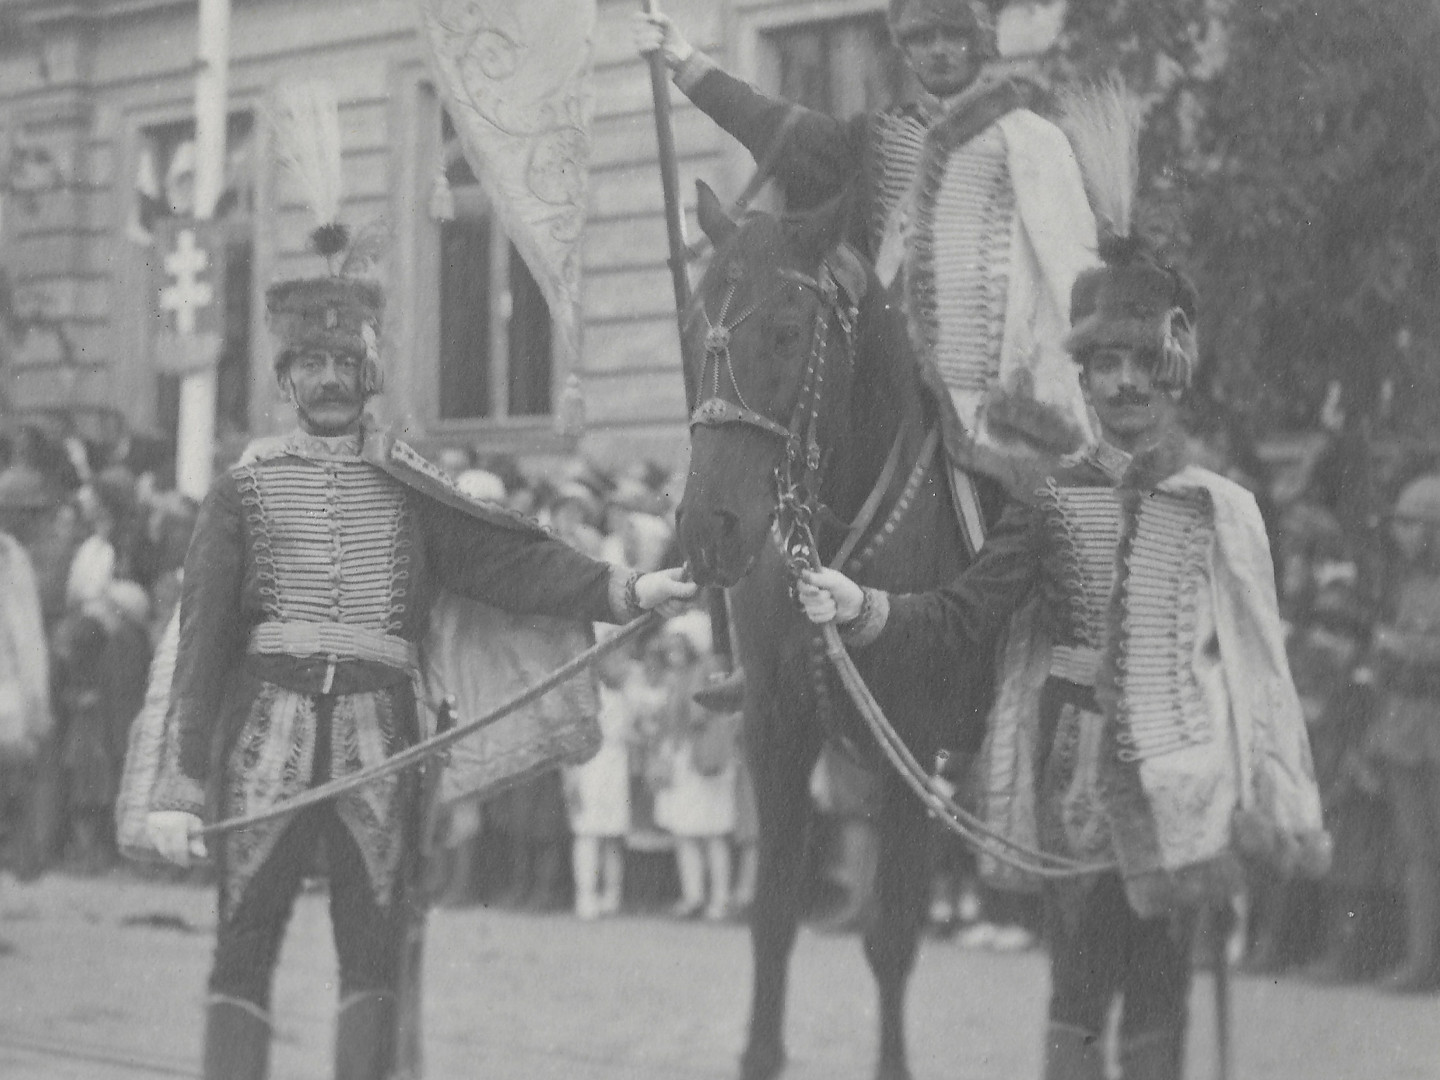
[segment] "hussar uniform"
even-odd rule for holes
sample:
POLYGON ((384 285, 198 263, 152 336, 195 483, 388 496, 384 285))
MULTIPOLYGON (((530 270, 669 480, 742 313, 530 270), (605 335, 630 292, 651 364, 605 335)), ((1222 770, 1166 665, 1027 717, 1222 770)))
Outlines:
MULTIPOLYGON (((430 722, 421 675, 432 604, 444 590, 508 611, 578 620, 572 629, 556 624, 550 654, 556 662, 584 646, 583 621, 624 621, 624 572, 580 554, 534 525, 496 507, 467 501, 402 444, 369 430, 361 435, 324 439, 300 433, 265 441, 215 481, 202 507, 186 566, 178 648, 161 769, 149 809, 243 816, 261 812, 316 785, 375 765, 421 738, 430 722)), ((210 982, 211 1063, 227 1078, 246 1076, 227 1041, 255 1046, 264 1040, 273 967, 291 903, 321 844, 326 852, 340 970, 341 1015, 338 1075, 387 1077, 385 1033, 392 1021, 407 861, 415 851, 419 821, 416 779, 405 773, 365 784, 327 804, 224 835, 216 846, 220 891, 218 939, 210 982)), ((591 751, 599 741, 590 729, 577 729, 553 749, 556 756, 591 751)))
MULTIPOLYGON (((1104 1075, 1103 1037, 1112 1002, 1122 1000, 1118 1056, 1126 1080, 1178 1080, 1182 1072, 1193 916, 1198 907, 1238 890, 1247 859, 1288 870, 1322 874, 1329 855, 1303 717, 1288 669, 1265 528, 1251 493, 1215 473, 1185 464, 1181 432, 1171 429, 1133 457, 1104 443, 1073 459, 1006 512, 974 564, 950 586, 934 593, 889 596, 869 590, 860 617, 843 630, 853 646, 919 658, 941 670, 976 650, 1000 642, 997 691, 974 780, 988 826, 1022 848, 1065 857, 1090 871, 1048 889, 1052 985, 1046 1080, 1095 1080, 1104 1075)), ((1157 386, 1184 387, 1194 361, 1194 294, 1182 277, 1134 249, 1116 247, 1111 261, 1076 280, 1069 347, 1079 356, 1091 348, 1118 345, 1158 349, 1157 386)), ((997 884, 1038 889, 1040 880, 984 856, 982 866, 997 884)))
MULTIPOLYGON (((698 51, 676 73, 676 83, 696 105, 767 165, 795 211, 844 195, 853 199, 850 244, 874 262, 880 281, 904 303, 918 361, 943 415, 945 443, 956 472, 956 491, 972 548, 984 538, 971 476, 981 472, 1013 488, 1033 476, 1031 448, 993 420, 988 404, 998 394, 1036 395, 1048 410, 1072 429, 1077 446, 1094 441, 1090 420, 1063 347, 1070 290, 1077 275, 1096 261, 1095 226, 1079 169, 1063 131, 1036 112, 1040 92, 1024 80, 984 76, 950 102, 932 99, 842 120, 767 97, 728 74, 698 51)), ((968 28, 993 56, 995 27, 984 8, 967 0, 908 0, 935 21, 968 28)))
MULTIPOLYGON (((147 808, 231 819, 257 815, 326 781, 343 779, 380 763, 434 731, 436 700, 452 692, 472 701, 498 689, 500 698, 571 658, 588 644, 594 621, 620 622, 639 614, 631 572, 579 553, 528 519, 467 496, 410 447, 366 422, 356 434, 324 438, 300 432, 259 441, 215 480, 203 504, 186 561, 172 679, 150 697, 168 706, 155 731, 131 741, 158 757, 153 783, 136 760, 129 781, 147 808), (451 594, 479 602, 461 622, 437 616, 451 594)), ((421 785, 413 770, 372 781, 313 807, 225 833, 211 843, 219 878, 217 943, 209 983, 204 1075, 211 1080, 261 1080, 267 1071, 272 973, 293 901, 323 849, 339 965, 336 1080, 381 1080, 395 1075, 397 1006, 407 928, 413 924, 422 811, 421 785)), ((378 391, 381 290, 372 280, 347 273, 348 257, 337 273, 276 284, 266 294, 271 325, 278 340, 277 368, 310 351, 363 357, 363 389, 378 391)), ((474 796, 529 770, 586 755, 599 745, 592 686, 583 681, 525 716, 503 746, 489 740, 476 752, 457 745, 445 773, 447 783, 465 761, 472 771, 448 794, 474 796)), ((313 234, 318 252, 337 262, 349 237, 333 224, 313 234)))

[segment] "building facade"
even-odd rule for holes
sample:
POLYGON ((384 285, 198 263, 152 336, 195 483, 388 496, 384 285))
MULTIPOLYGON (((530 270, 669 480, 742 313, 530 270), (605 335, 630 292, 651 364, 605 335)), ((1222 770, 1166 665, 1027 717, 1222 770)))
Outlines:
MULTIPOLYGON (((225 448, 289 421, 274 388, 262 298, 267 281, 316 272, 303 208, 287 198, 270 165, 261 113, 267 90, 283 79, 324 77, 340 97, 347 223, 389 222, 386 410, 425 447, 458 444, 528 456, 580 453, 606 463, 645 457, 671 462, 684 452, 684 409, 648 73, 629 45, 633 0, 599 0, 590 210, 584 249, 583 343, 578 356, 557 355, 541 293, 493 220, 436 95, 413 5, 405 0, 232 0, 225 180, 210 237, 218 334, 216 429, 225 448)), ((183 302, 172 224, 188 214, 193 193, 196 3, 170 0, 0 0, 0 270, 5 273, 3 400, 14 413, 47 408, 109 410, 134 428, 174 436, 182 379, 157 343, 157 331, 183 302)), ((672 0, 664 6, 697 45, 763 87, 842 115, 882 104, 905 89, 884 25, 884 0, 672 0)), ((744 152, 676 93, 674 119, 683 194, 692 204, 697 177, 724 194, 739 192, 752 168, 744 152)), ((1021 3, 1006 12, 1010 52, 1030 52, 1055 18, 1056 4, 1021 3)))

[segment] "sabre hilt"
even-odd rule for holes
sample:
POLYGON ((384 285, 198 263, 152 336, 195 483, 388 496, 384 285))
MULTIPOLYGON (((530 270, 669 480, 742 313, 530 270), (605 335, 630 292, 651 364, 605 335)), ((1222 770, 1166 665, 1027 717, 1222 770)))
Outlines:
MULTIPOLYGON (((455 695, 446 695, 440 702, 436 711, 436 734, 442 734, 454 730, 458 725, 458 703, 455 695)), ((442 760, 449 762, 449 750, 442 752, 442 760)))

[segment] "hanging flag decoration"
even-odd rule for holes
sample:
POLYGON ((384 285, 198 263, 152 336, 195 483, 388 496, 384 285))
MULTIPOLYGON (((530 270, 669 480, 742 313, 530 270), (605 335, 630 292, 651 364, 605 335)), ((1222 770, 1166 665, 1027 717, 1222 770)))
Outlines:
POLYGON ((457 130, 465 156, 493 204, 498 220, 545 293, 558 334, 572 356, 578 353, 581 243, 586 208, 593 93, 591 78, 596 0, 417 0, 443 102, 457 130))

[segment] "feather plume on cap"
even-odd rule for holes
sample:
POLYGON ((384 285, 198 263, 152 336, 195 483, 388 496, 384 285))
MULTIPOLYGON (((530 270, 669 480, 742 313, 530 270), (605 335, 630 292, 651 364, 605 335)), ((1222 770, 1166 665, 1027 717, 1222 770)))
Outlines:
POLYGON ((1180 391, 1190 385, 1199 358, 1195 329, 1197 299, 1189 278, 1159 259, 1134 222, 1139 175, 1139 142, 1145 111, 1142 102, 1114 75, 1100 83, 1066 92, 1060 100, 1059 124, 1071 142, 1099 228, 1098 253, 1104 265, 1081 272, 1071 290, 1071 329, 1065 345, 1078 360, 1095 347, 1122 345, 1150 351, 1156 356, 1155 377, 1157 384, 1180 391))
POLYGON ((364 358, 362 385, 367 396, 380 392, 383 382, 379 346, 384 299, 380 266, 389 244, 391 231, 385 220, 373 221, 354 234, 339 220, 342 197, 342 151, 337 99, 332 86, 319 80, 283 83, 274 90, 266 109, 276 166, 293 179, 317 226, 310 233, 311 247, 327 261, 326 274, 275 282, 265 291, 269 325, 278 340, 275 363, 277 374, 282 374, 294 357, 310 349, 364 358))
POLYGON ((276 88, 267 109, 275 163, 295 181, 317 225, 310 235, 315 251, 329 259, 349 245, 349 230, 338 221, 342 196, 341 141, 337 100, 332 86, 320 79, 283 83, 276 88))
POLYGON ((1139 180, 1139 142, 1144 120, 1144 105, 1118 76, 1113 75, 1094 85, 1066 90, 1059 101, 1059 124, 1072 145, 1094 211, 1101 227, 1101 255, 1106 258, 1106 246, 1134 244, 1134 203, 1139 180))

